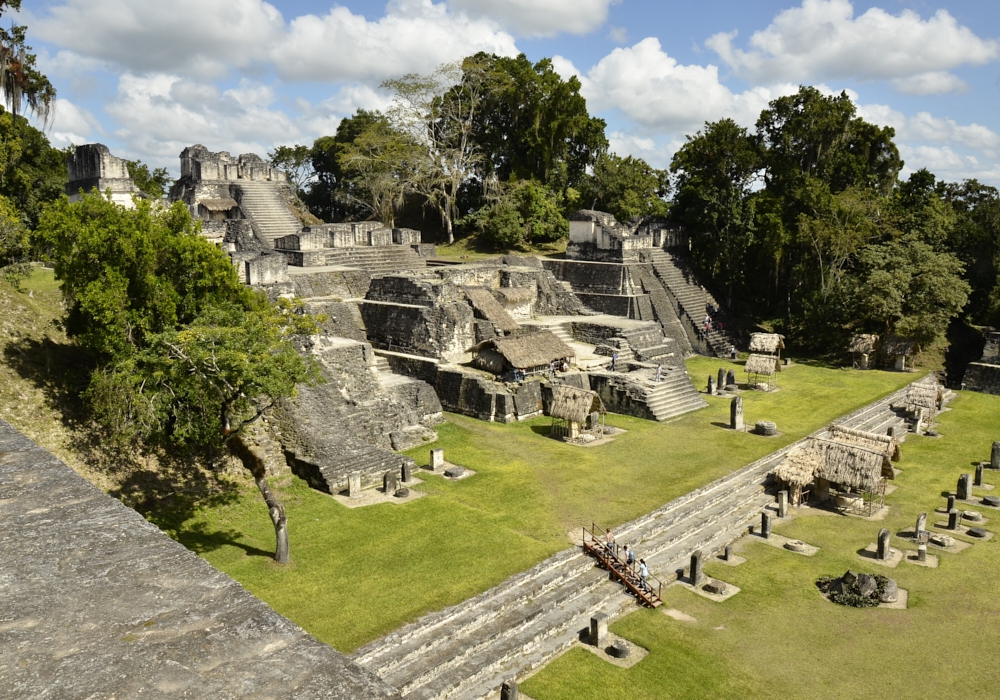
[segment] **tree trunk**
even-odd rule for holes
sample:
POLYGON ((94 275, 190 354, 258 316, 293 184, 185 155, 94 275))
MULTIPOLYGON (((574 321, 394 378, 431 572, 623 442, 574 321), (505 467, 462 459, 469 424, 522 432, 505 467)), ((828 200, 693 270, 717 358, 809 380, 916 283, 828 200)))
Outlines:
POLYGON ((447 238, 448 244, 454 244, 454 236, 452 222, 450 215, 445 215, 445 219, 447 234, 447 238))
POLYGON ((289 544, 285 511, 282 504, 278 501, 269 488, 266 478, 266 468, 262 459, 245 443, 240 435, 234 435, 228 442, 230 450, 252 474, 267 506, 275 530, 276 546, 274 557, 275 561, 280 564, 287 564, 289 560, 289 544))

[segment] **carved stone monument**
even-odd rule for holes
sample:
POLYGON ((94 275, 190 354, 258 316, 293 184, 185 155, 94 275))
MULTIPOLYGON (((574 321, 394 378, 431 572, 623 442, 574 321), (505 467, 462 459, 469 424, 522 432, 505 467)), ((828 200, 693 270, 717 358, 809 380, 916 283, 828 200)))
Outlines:
POLYGON ((927 558, 927 545, 922 543, 918 545, 918 562, 926 562, 927 558))
POLYGON ((959 529, 961 521, 961 514, 959 510, 953 508, 949 510, 948 515, 948 529, 955 531, 959 529))
POLYGON ((386 495, 394 494, 398 487, 396 471, 392 470, 384 472, 383 481, 383 490, 386 495))
POLYGON ((348 494, 350 498, 362 498, 361 475, 360 471, 350 472, 348 479, 348 494))
POLYGON ((703 564, 703 553, 699 550, 692 553, 690 561, 690 577, 692 585, 697 586, 704 577, 703 564))
POLYGON ((519 700, 518 684, 514 680, 503 681, 500 693, 500 700, 519 700))
POLYGON ((992 444, 990 465, 992 469, 1000 469, 1000 441, 996 441, 992 444))
POLYGON ((717 386, 717 390, 720 394, 724 392, 726 387, 726 372, 724 368, 720 368, 718 371, 717 386))
POLYGON ((780 490, 777 497, 778 513, 778 517, 783 518, 787 516, 788 510, 788 490, 780 490))
POLYGON ((948 494, 947 500, 946 511, 950 512, 952 510, 956 507, 956 500, 954 494, 948 494))
POLYGON ((730 409, 730 427, 734 430, 744 430, 745 427, 743 411, 743 400, 741 396, 737 396, 732 399, 730 409))
POLYGON ((968 474, 963 474, 959 477, 956 496, 958 500, 968 500, 972 498, 972 493, 971 476, 968 474))
POLYGON ((723 557, 726 562, 732 561, 733 556, 732 549, 732 544, 727 544, 724 550, 724 553, 723 557))
POLYGON ((919 514, 917 519, 915 528, 914 537, 918 539, 920 538, 922 532, 926 531, 926 521, 927 515, 925 511, 919 514))
POLYGON ((715 382, 715 378, 710 375, 708 379, 707 390, 708 395, 714 395, 716 392, 715 382))
POLYGON ((727 374, 726 383, 726 387, 738 387, 734 370, 730 369, 727 374))
POLYGON ((772 521, 772 517, 771 513, 766 511, 761 513, 761 536, 766 539, 769 539, 771 535, 772 521))
POLYGON ((974 481, 974 486, 983 486, 983 474, 984 468, 982 464, 976 466, 974 481))
POLYGON ((412 465, 408 462, 401 465, 401 483, 409 483, 413 480, 412 471, 412 465))
POLYGON ((608 616, 604 613, 598 613, 590 618, 590 643, 597 647, 600 648, 604 645, 608 635, 608 616))
POLYGON ((430 469, 435 472, 441 471, 444 467, 444 449, 430 449, 430 469))
POLYGON ((881 561, 887 561, 890 559, 892 552, 890 545, 890 530, 883 528, 878 532, 877 547, 877 559, 881 561))

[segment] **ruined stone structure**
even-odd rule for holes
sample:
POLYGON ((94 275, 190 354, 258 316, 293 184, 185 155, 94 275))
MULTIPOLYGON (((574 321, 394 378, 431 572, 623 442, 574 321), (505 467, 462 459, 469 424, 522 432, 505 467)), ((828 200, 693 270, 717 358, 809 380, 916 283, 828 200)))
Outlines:
POLYGON ((328 645, 321 643, 133 511, 84 480, 71 469, 0 420, 0 541, 6 554, 3 581, 3 625, 0 634, 0 684, 4 698, 74 697, 163 698, 205 697, 370 700, 399 697, 395 690, 328 645))
POLYGON ((992 394, 1000 394, 1000 332, 989 332, 982 356, 979 361, 970 363, 966 369, 962 382, 962 389, 992 394))
POLYGON ((102 195, 110 192, 111 201, 129 209, 135 208, 133 197, 149 197, 136 187, 129 172, 125 159, 113 156, 104 144, 86 144, 76 147, 68 157, 68 172, 69 180, 66 186, 66 192, 71 202, 81 199, 81 192, 89 193, 96 188, 102 195))

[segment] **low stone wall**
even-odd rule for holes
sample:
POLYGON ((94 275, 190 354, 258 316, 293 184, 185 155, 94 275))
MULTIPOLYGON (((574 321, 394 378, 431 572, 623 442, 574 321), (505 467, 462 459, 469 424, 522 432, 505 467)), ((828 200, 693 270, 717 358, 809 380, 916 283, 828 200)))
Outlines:
POLYGON ((370 343, 380 348, 451 361, 465 361, 471 358, 468 349, 475 344, 474 319, 472 308, 464 300, 438 304, 433 307, 409 306, 392 303, 374 303, 362 302, 360 308, 370 343))
POLYGON ((962 389, 984 393, 1000 395, 1000 365, 977 362, 973 362, 968 365, 962 380, 962 389))
POLYGON ((593 262, 578 262, 571 260, 543 260, 543 268, 551 272, 558 280, 570 283, 577 294, 584 292, 595 294, 622 294, 626 282, 624 278, 626 270, 623 265, 614 263, 604 264, 593 262))
POLYGON ((471 416, 485 421, 508 422, 515 420, 516 413, 513 396, 505 385, 489 380, 474 372, 457 366, 443 366, 438 369, 436 388, 438 396, 444 409, 453 412, 471 416))
POLYGON ((644 301, 648 306, 648 298, 644 296, 601 294, 594 294, 578 291, 577 295, 583 304, 592 309, 601 313, 628 318, 643 318, 642 305, 644 301))
POLYGON ((341 299, 355 298, 359 299, 364 298, 367 293, 371 280, 370 275, 362 270, 345 270, 341 271, 328 271, 289 275, 294 288, 295 295, 305 299, 313 297, 337 297, 341 299))
POLYGON ((591 389, 597 392, 609 412, 633 416, 656 421, 656 417, 649 408, 647 402, 647 389, 636 381, 628 378, 626 374, 617 374, 591 373, 589 377, 591 389))

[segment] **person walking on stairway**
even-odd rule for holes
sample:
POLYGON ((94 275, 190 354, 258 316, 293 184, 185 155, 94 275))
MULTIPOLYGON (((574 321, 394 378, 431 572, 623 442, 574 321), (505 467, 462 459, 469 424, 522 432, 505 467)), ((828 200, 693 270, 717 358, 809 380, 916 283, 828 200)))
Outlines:
POLYGON ((649 575, 647 564, 645 563, 644 559, 640 559, 640 576, 643 588, 648 591, 650 590, 647 580, 649 575))
POLYGON ((616 349, 612 354, 612 358, 610 368, 612 372, 616 371, 616 366, 618 358, 618 353, 616 349))

